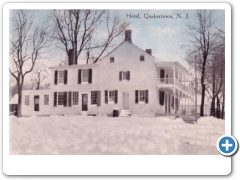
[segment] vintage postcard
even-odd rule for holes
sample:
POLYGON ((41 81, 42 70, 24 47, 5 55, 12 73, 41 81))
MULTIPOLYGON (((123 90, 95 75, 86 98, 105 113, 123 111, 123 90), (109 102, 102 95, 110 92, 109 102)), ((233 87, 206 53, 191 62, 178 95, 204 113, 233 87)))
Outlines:
POLYGON ((228 4, 178 4, 140 3, 124 5, 124 3, 113 4, 109 3, 47 4, 20 4, 12 3, 4 5, 4 22, 8 25, 4 29, 4 42, 9 45, 4 48, 4 57, 9 60, 4 62, 6 90, 4 94, 7 107, 4 115, 5 155, 9 161, 4 163, 7 174, 45 174, 47 167, 57 165, 58 170, 53 169, 52 174, 105 175, 131 175, 192 174, 219 175, 228 174, 231 170, 231 159, 221 155, 230 156, 237 150, 237 141, 230 137, 231 133, 231 9, 228 4), (16 165, 23 162, 27 168, 27 162, 50 162, 42 169, 35 169, 30 172, 17 169, 16 165), (208 167, 214 167, 221 162, 225 162, 224 167, 213 170, 208 167), (70 167, 80 164, 70 170, 63 169, 71 163, 70 167), (204 167, 200 164, 205 161, 204 167))

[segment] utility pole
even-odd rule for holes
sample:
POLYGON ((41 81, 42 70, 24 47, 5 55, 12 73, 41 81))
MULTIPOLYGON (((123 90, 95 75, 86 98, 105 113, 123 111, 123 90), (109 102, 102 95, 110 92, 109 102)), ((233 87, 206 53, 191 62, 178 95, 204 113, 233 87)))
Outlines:
POLYGON ((197 56, 195 54, 195 121, 197 124, 197 73, 196 60, 197 56))

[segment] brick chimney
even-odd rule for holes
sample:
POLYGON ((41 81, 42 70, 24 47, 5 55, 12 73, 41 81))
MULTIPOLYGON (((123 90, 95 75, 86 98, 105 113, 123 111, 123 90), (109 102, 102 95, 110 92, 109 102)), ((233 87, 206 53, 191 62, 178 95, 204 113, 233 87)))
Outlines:
POLYGON ((149 53, 147 54, 152 55, 152 49, 146 49, 146 53, 149 53))
POLYGON ((74 49, 69 49, 68 55, 69 53, 68 61, 68 65, 73 65, 77 64, 76 57, 75 59, 74 49))
POLYGON ((132 31, 130 30, 125 30, 125 41, 127 41, 131 43, 132 43, 132 38, 131 37, 132 31))

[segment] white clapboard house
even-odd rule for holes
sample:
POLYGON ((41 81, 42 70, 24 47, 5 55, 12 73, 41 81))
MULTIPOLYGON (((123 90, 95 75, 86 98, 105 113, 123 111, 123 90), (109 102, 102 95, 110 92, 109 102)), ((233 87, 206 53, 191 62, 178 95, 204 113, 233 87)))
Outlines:
MULTIPOLYGON (((111 52, 98 62, 91 64, 78 64, 70 57, 66 66, 61 66, 51 67, 51 72, 52 80, 50 89, 46 90, 29 90, 23 91, 23 104, 22 115, 52 115, 57 114, 61 115, 72 114, 78 114, 107 115, 112 114, 113 109, 118 109, 121 113, 126 111, 132 115, 145 116, 185 114, 192 114, 194 109, 193 86, 193 78, 189 72, 177 61, 158 61, 152 54, 152 49, 143 50, 134 44, 131 37, 131 30, 125 30, 125 40, 111 52)), ((70 53, 74 52, 71 49, 70 53)))

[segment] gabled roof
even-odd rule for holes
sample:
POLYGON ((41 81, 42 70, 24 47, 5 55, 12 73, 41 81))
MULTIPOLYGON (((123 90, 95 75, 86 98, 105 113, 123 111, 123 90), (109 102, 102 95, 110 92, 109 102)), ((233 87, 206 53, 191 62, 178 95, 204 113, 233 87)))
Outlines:
POLYGON ((142 51, 142 52, 148 56, 150 56, 154 58, 155 60, 156 58, 155 57, 149 54, 144 50, 132 43, 128 41, 123 41, 123 42, 119 44, 119 45, 106 55, 97 62, 95 63, 99 63, 106 57, 110 54, 117 50, 118 48, 122 46, 126 43, 128 43, 133 46, 137 48, 142 51))

